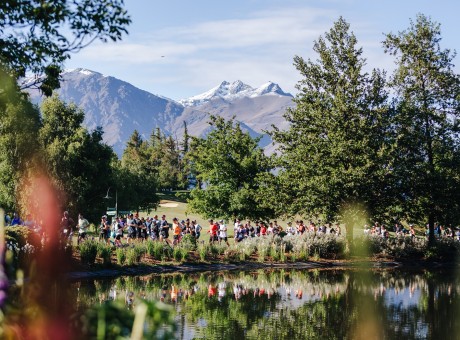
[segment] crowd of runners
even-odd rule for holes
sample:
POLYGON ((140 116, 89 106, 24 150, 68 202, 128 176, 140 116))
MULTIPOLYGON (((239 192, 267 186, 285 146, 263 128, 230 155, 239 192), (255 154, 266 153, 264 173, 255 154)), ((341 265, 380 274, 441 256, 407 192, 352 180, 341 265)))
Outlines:
MULTIPOLYGON (((303 220, 298 220, 294 222, 289 222, 283 227, 276 221, 243 221, 237 218, 228 225, 222 220, 209 219, 207 226, 203 227, 194 219, 179 220, 178 218, 173 218, 170 224, 165 215, 149 217, 141 217, 137 214, 130 213, 124 216, 117 216, 110 222, 106 215, 102 216, 100 222, 97 226, 97 236, 100 241, 111 243, 119 247, 136 242, 141 242, 148 239, 163 241, 174 245, 180 242, 185 235, 190 235, 196 239, 201 239, 204 232, 210 243, 216 242, 229 244, 229 231, 233 229, 233 237, 235 242, 241 242, 248 238, 270 236, 301 235, 305 233, 324 233, 340 236, 342 232, 341 227, 338 223, 334 224, 325 223, 315 224, 312 220, 305 224, 303 220)), ((77 244, 87 237, 91 223, 80 213, 76 222, 70 217, 66 210, 60 221, 59 235, 62 241, 70 242, 75 232, 78 236, 77 244)), ((391 230, 397 236, 405 236, 416 237, 416 231, 412 223, 407 228, 398 222, 391 229, 377 222, 370 227, 366 224, 363 231, 367 235, 380 236, 388 239, 391 230)), ((40 233, 42 229, 28 214, 23 222, 15 212, 12 217, 5 220, 7 225, 24 225, 40 233)), ((435 227, 435 237, 451 237, 460 240, 460 229, 438 224, 435 227)))
MULTIPOLYGON (((121 246, 135 242, 140 242, 149 239, 171 243, 170 237, 172 233, 172 245, 178 244, 186 234, 199 240, 204 232, 208 238, 210 243, 216 242, 229 244, 229 228, 225 221, 209 219, 206 231, 195 219, 180 220, 174 217, 171 224, 167 221, 166 215, 149 217, 141 217, 137 214, 129 214, 125 216, 118 216, 110 224, 106 215, 102 216, 98 229, 98 239, 108 243, 112 242, 117 246, 121 246)), ((276 221, 268 222, 258 221, 252 222, 248 220, 243 222, 236 218, 231 224, 230 228, 233 228, 233 235, 235 242, 240 242, 248 238, 270 236, 299 235, 309 232, 341 235, 341 227, 337 224, 333 226, 328 224, 318 226, 312 222, 306 224, 301 220, 294 223, 288 222, 284 228, 276 221)), ((87 237, 89 222, 80 214, 76 225, 78 232, 78 243, 87 237)), ((62 232, 65 238, 72 236, 72 229, 68 227, 74 222, 69 220, 68 214, 64 213, 61 223, 62 232)))

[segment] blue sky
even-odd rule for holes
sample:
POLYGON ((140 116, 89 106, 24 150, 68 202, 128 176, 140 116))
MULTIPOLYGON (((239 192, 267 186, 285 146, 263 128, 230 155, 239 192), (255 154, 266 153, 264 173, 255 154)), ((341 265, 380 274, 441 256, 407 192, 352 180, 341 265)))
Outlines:
MULTIPOLYGON (((312 49, 314 41, 328 30, 339 16, 343 16, 349 23, 358 40, 358 45, 363 47, 369 70, 375 67, 393 70, 393 58, 385 55, 381 46, 385 33, 401 31, 409 27, 409 19, 415 19, 416 13, 423 13, 442 25, 442 48, 460 49, 460 26, 459 21, 460 1, 456 0, 246 0, 186 0, 153 1, 149 0, 125 0, 125 5, 132 17, 133 22, 122 42, 105 44, 96 43, 74 55, 66 64, 67 68, 83 67, 127 81, 141 89, 177 100, 202 93, 226 80, 233 81, 238 79, 254 87, 270 81, 278 83, 283 90, 295 94, 295 86, 301 76, 291 63, 295 55, 315 59, 315 55, 312 49)), ((456 71, 460 73, 460 56, 454 59, 456 71)))

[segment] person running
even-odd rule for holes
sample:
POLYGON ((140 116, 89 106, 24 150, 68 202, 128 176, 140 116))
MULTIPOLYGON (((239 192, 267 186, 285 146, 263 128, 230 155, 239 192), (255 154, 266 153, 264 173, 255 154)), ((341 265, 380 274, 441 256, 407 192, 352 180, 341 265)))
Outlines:
POLYGON ((267 229, 264 223, 265 222, 261 222, 259 223, 260 225, 260 235, 262 236, 266 236, 267 234, 267 229))
POLYGON ((157 214, 153 218, 153 219, 151 227, 151 232, 150 237, 154 240, 159 240, 160 238, 160 221, 157 214))
POLYGON ((198 221, 194 220, 192 222, 192 226, 194 227, 195 231, 195 236, 197 240, 198 240, 201 234, 202 228, 197 222, 198 221))
POLYGON ((224 222, 224 220, 220 220, 219 223, 219 244, 223 241, 228 245, 226 246, 230 246, 228 241, 227 234, 227 227, 224 222))
POLYGON ((409 231, 410 236, 412 241, 414 241, 416 236, 416 233, 413 225, 412 224, 408 227, 410 228, 409 231))
POLYGON ((127 219, 126 224, 128 229, 127 242, 129 244, 130 244, 132 239, 133 241, 136 237, 136 227, 137 227, 135 223, 134 216, 133 214, 129 214, 127 219))
POLYGON ((140 219, 138 214, 136 213, 134 216, 134 221, 136 233, 136 237, 137 239, 142 241, 143 237, 143 233, 142 220, 140 219))
POLYGON ((110 225, 107 220, 107 216, 106 215, 102 216, 102 217, 99 229, 100 233, 99 234, 99 241, 103 240, 108 244, 110 244, 109 236, 110 230, 110 225))
POLYGON ((173 240, 173 245, 175 245, 179 243, 181 238, 182 228, 177 218, 174 218, 173 221, 173 233, 174 231, 173 240))
POLYGON ((169 239, 169 228, 170 230, 169 224, 166 219, 166 215, 162 215, 162 218, 160 222, 160 240, 164 241, 169 244, 170 244, 169 239))
POLYGON ((60 239, 65 243, 69 243, 67 242, 71 241, 73 230, 74 225, 75 227, 75 223, 74 221, 69 215, 68 211, 64 211, 63 216, 61 220, 60 227, 60 239))
POLYGON ((246 227, 248 230, 248 235, 252 238, 256 236, 256 230, 252 224, 251 226, 251 221, 248 220, 246 226, 246 227))
POLYGON ((123 234, 124 227, 122 222, 120 221, 119 217, 116 218, 115 229, 115 244, 117 247, 121 247, 123 246, 122 242, 123 234))
POLYGON ((218 227, 216 223, 215 224, 211 218, 209 221, 209 230, 208 232, 210 235, 209 243, 212 243, 218 241, 217 233, 218 231, 218 227))
POLYGON ((87 232, 87 231, 89 224, 88 220, 84 218, 82 214, 80 213, 78 216, 78 235, 77 244, 79 244, 82 240, 86 238, 87 232))
POLYGON ((292 222, 288 222, 287 225, 286 231, 288 235, 295 235, 296 233, 296 229, 292 224, 292 222))
POLYGON ((151 235, 152 231, 151 229, 152 227, 152 220, 153 222, 152 218, 148 217, 147 217, 144 223, 144 224, 146 228, 146 237, 144 238, 148 239, 146 238, 151 235))

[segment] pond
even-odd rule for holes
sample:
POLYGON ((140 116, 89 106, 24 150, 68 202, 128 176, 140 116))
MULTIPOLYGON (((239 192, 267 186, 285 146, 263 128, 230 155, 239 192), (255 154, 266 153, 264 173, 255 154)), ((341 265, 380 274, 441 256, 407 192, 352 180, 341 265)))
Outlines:
POLYGON ((201 338, 206 339, 424 339, 450 339, 460 337, 460 321, 459 278, 453 270, 418 271, 389 269, 345 270, 263 270, 251 271, 212 272, 193 274, 159 275, 131 277, 121 277, 109 280, 88 280, 71 283, 77 293, 75 305, 81 309, 108 301, 121 299, 127 309, 135 308, 138 299, 163 302, 174 307, 177 327, 175 337, 181 339, 201 338))

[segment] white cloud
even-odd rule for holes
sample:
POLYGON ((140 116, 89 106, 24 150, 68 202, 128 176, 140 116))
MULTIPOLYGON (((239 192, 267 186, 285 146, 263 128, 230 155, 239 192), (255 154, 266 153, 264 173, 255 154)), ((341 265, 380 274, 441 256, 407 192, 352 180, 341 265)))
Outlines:
MULTIPOLYGON (((225 80, 234 80, 239 79, 255 87, 270 80, 278 83, 286 91, 295 92, 295 86, 300 76, 292 64, 292 60, 295 55, 316 59, 312 49, 314 40, 330 28, 339 15, 336 10, 304 6, 292 8, 279 8, 248 13, 243 17, 224 20, 211 20, 190 25, 175 25, 151 32, 136 32, 130 35, 122 42, 115 44, 94 44, 80 52, 77 60, 80 64, 72 67, 81 66, 119 77, 144 89, 176 99, 197 94, 205 91, 225 80), (110 67, 116 70, 110 74, 110 67)), ((351 27, 358 39, 358 46, 364 46, 364 55, 369 58, 368 63, 369 68, 390 66, 390 58, 382 58, 383 53, 379 42, 383 39, 383 35, 365 19, 353 22, 351 27)))

